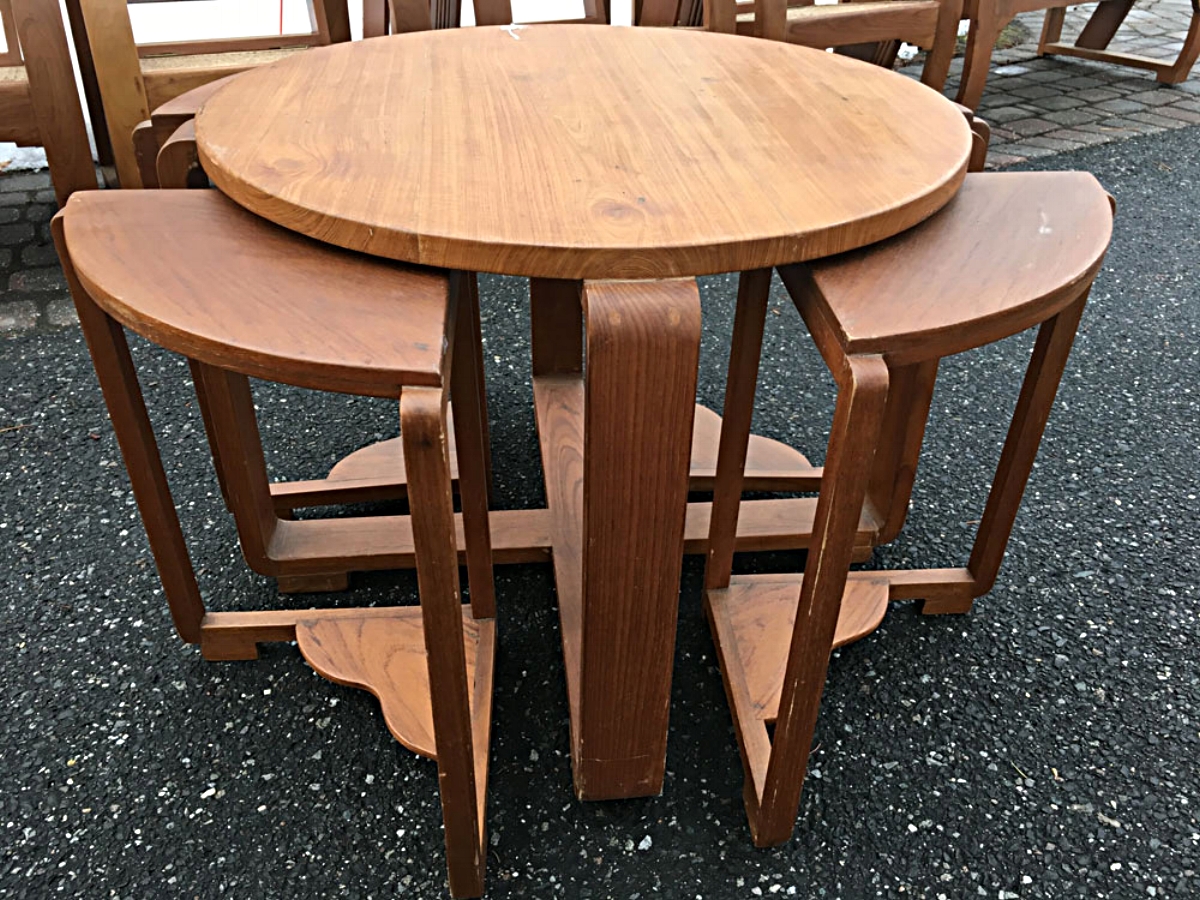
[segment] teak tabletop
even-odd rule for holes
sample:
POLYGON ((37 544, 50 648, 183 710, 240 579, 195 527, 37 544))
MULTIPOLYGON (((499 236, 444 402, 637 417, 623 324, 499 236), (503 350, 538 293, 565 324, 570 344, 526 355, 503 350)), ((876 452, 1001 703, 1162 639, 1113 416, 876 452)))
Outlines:
MULTIPOLYGON (((652 795, 662 791, 682 553, 705 553, 711 503, 687 501, 689 490, 711 490, 719 417, 695 404, 701 311, 694 275, 742 271, 744 290, 766 291, 772 267, 860 247, 910 228, 946 204, 962 184, 972 141, 962 113, 936 93, 902 76, 831 54, 769 41, 671 29, 541 25, 422 32, 319 49, 241 76, 215 94, 200 111, 195 131, 203 167, 222 191, 263 218, 323 241, 407 262, 531 277, 533 372, 547 508, 490 513, 496 563, 553 558, 560 611, 576 791, 585 800, 652 795)), ((747 550, 807 546, 816 502, 807 497, 748 501, 741 506, 736 547, 747 550)), ((791 447, 754 437, 747 490, 812 491, 822 473, 791 447)), ((366 525, 353 568, 383 568, 412 558, 412 543, 382 521, 366 525)), ((399 451, 383 443, 349 456, 359 479, 388 471, 399 451)), ((332 475, 325 482, 301 484, 301 493, 336 503, 341 483, 332 475)))
POLYGON ((222 192, 269 220, 333 244, 421 264, 548 278, 660 278, 729 272, 823 257, 889 237, 921 221, 948 201, 963 180, 970 148, 970 130, 954 107, 909 78, 811 49, 673 29, 547 25, 432 31, 322 48, 242 76, 204 105, 197 120, 197 139, 204 168, 222 192))

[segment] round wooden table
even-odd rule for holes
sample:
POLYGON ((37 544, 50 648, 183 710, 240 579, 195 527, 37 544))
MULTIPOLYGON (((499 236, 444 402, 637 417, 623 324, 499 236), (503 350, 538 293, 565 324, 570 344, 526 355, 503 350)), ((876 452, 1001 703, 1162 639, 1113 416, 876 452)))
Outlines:
MULTIPOLYGON (((316 49, 238 77, 206 103, 195 120, 199 156, 220 190, 260 216, 319 240, 407 262, 532 277, 534 382, 548 509, 526 512, 520 525, 493 513, 493 542, 498 560, 530 559, 529 550, 550 550, 555 564, 572 725, 572 752, 577 793, 591 799, 649 795, 662 788, 681 554, 705 551, 709 504, 687 504, 687 491, 712 483, 698 457, 715 457, 713 413, 694 407, 700 328, 696 275, 740 271, 743 302, 765 302, 770 267, 834 254, 881 240, 915 225, 949 202, 965 177, 971 134, 959 110, 911 79, 841 57, 775 42, 672 29, 544 25, 433 31, 316 49)), ((765 549, 802 545, 811 531, 813 502, 806 498, 743 505, 738 548, 765 549)), ((770 470, 779 447, 759 438, 760 479, 747 487, 811 490, 820 475, 793 451, 790 471, 770 470)))

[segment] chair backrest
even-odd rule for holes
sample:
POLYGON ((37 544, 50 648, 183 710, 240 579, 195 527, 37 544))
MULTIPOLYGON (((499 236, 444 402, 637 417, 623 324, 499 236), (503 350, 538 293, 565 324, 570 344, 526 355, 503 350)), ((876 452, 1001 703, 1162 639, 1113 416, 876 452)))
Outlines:
POLYGON ((22 66, 14 78, 0 78, 0 140, 44 147, 57 198, 61 206, 75 190, 97 188, 97 182, 81 104, 77 91, 66 31, 58 4, 41 0, 0 0, 0 21, 3 25, 8 48, 0 57, 0 64, 10 71, 22 66))
POLYGON ((953 54, 963 0, 866 0, 825 5, 799 4, 785 0, 703 0, 705 26, 708 30, 743 34, 818 48, 835 48, 838 52, 888 67, 894 63, 901 41, 928 50, 921 81, 936 89, 943 87, 953 54))

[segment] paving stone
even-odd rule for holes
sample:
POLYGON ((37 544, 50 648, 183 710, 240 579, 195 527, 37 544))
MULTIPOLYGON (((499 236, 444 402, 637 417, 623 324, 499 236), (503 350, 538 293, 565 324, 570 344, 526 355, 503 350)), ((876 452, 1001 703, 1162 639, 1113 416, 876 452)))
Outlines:
POLYGON ((44 189, 36 192, 34 196, 35 201, 41 203, 57 203, 57 199, 53 189, 44 189))
POLYGON ((57 252, 53 244, 28 244, 21 250, 21 260, 24 265, 33 266, 46 266, 58 264, 58 257, 57 252))
POLYGON ((989 169, 997 169, 1025 161, 1027 157, 1008 153, 993 152, 989 151, 986 166, 989 169))
POLYGON ((27 192, 17 191, 8 191, 3 186, 3 182, 12 176, 0 176, 0 207, 17 206, 23 206, 30 202, 30 196, 27 192))
POLYGON ((1170 104, 1179 99, 1177 94, 1169 89, 1164 88, 1162 89, 1150 90, 1139 93, 1126 96, 1125 100, 1129 102, 1139 102, 1149 106, 1158 106, 1170 104))
POLYGON ((5 248, 0 248, 0 269, 7 268, 11 263, 13 256, 12 250, 5 248))
POLYGON ((1056 152, 1063 152, 1083 146, 1082 142, 1052 138, 1043 135, 1028 138, 1025 142, 1027 145, 1046 149, 1056 152))
POLYGON ((0 224, 9 224, 15 222, 20 218, 22 210, 19 206, 6 206, 0 208, 0 224))
POLYGON ((1030 105, 1039 109, 1049 111, 1058 111, 1076 108, 1085 105, 1085 101, 1071 95, 1064 95, 1060 94, 1058 95, 1030 100, 1030 105))
POLYGON ((1047 121, 1060 125, 1066 125, 1071 126, 1089 123, 1101 119, 1102 115, 1086 107, 1071 109, 1047 113, 1044 117, 1047 121))
POLYGON ((26 207, 26 220, 35 223, 42 223, 49 222, 53 217, 57 210, 57 203, 33 203, 26 207))
POLYGON ((58 265, 53 267, 36 268, 16 272, 9 279, 9 290, 21 293, 43 292, 50 291, 66 291, 66 283, 61 269, 58 265))
POLYGON ((1077 145, 1089 145, 1106 143, 1112 140, 1112 135, 1084 131, 1077 129, 1062 129, 1056 131, 1048 132, 1041 137, 1073 143, 1077 145))
POLYGON ((1020 88, 1014 91, 1010 92, 1016 96, 1031 100, 1039 99, 1054 96, 1062 94, 1061 88, 1036 85, 1030 85, 1032 86, 1020 88))
POLYGON ((1122 96, 1119 92, 1106 88, 1093 88, 1074 92, 1072 96, 1080 100, 1090 103, 1113 99, 1117 99, 1122 96))
POLYGON ((1164 129, 1128 118, 1111 118, 1095 124, 1104 127, 1109 133, 1123 133, 1129 135, 1155 133, 1164 129))
POLYGON ((1131 101, 1127 99, 1103 101, 1095 105, 1095 108, 1108 112, 1121 115, 1145 111, 1146 108, 1144 104, 1131 101))
POLYGON ((1029 118, 1006 123, 1005 129, 1020 136, 1028 136, 1040 134, 1055 129, 1056 124, 1041 118, 1029 118))
POLYGON ((11 225, 0 225, 0 246, 13 246, 29 240, 34 237, 35 230, 33 225, 23 222, 19 222, 11 225))
POLYGON ((57 327, 69 326, 78 323, 78 318, 73 301, 68 297, 53 300, 47 305, 44 316, 47 324, 57 327))
POLYGON ((1056 65, 1043 60, 1043 65, 1025 76, 1032 84, 1056 84, 1072 77, 1071 72, 1065 71, 1056 65))
POLYGON ((1155 114, 1170 118, 1177 118, 1184 122, 1191 124, 1200 124, 1200 112, 1182 109, 1172 106, 1157 109, 1155 114))
POLYGON ((19 301, 0 304, 0 335, 9 336, 17 335, 30 330, 36 326, 38 318, 38 307, 33 301, 19 301))
POLYGON ((35 191, 52 187, 48 172, 23 172, 4 176, 5 184, 0 190, 9 191, 35 191))
POLYGON ((1006 144, 1002 146, 1002 152, 1011 155, 1017 155, 1028 158, 1033 158, 1051 155, 1055 152, 1049 148, 1034 146, 1025 143, 1015 144, 1006 144))
POLYGON ((1026 118, 1030 116, 1030 110, 1017 106, 1004 106, 985 110, 981 108, 980 115, 992 124, 1003 123, 1026 118))
POLYGON ((1131 115, 1130 119, 1163 129, 1172 129, 1186 126, 1188 123, 1180 120, 1148 112, 1131 115))
POLYGON ((1064 80, 1059 83, 1059 88, 1080 89, 1092 89, 1106 86, 1103 80, 1094 76, 1085 76, 1079 75, 1064 80))

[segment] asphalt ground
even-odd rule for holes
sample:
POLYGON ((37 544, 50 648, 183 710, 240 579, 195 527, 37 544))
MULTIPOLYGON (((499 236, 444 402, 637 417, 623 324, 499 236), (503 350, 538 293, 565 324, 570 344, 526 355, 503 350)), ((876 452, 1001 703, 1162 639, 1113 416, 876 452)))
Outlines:
MULTIPOLYGON (((1200 621, 1197 616, 1198 442, 1200 129, 1192 128, 1044 159, 1038 167, 1091 169, 1119 200, 1116 238, 1089 304, 996 589, 967 616, 922 618, 911 604, 895 604, 879 632, 835 654, 794 840, 772 851, 752 848, 741 802, 742 771, 700 600, 700 560, 684 564, 666 787, 660 798, 583 805, 571 793, 566 700, 550 566, 499 567, 500 634, 489 814, 488 897, 857 898, 1194 897, 1200 895, 1200 621)), ((74 327, 0 342, 0 523, 6 572, 0 583, 0 897, 446 897, 435 767, 391 740, 371 696, 317 678, 290 645, 266 645, 258 663, 209 663, 175 637, 84 345, 74 327)), ((1028 335, 944 362, 911 515, 901 539, 875 554, 879 566, 957 565, 965 559, 1032 342, 1028 335)), ((217 491, 184 363, 140 344, 135 350, 206 600, 213 609, 307 606, 246 569, 217 491)), ((484 320, 498 504, 513 508, 543 501, 531 408, 525 283, 484 278, 484 320)), ((395 432, 395 405, 264 386, 257 392, 272 471, 283 477, 318 477, 346 451, 395 432)), ((832 383, 780 289, 772 301, 756 428, 820 456, 831 412, 832 383)), ((734 286, 729 278, 705 280, 701 399, 719 408, 734 286)), ((362 575, 329 603, 356 605, 413 602, 412 573, 362 575)), ((741 559, 742 566, 797 570, 798 553, 741 559)))

